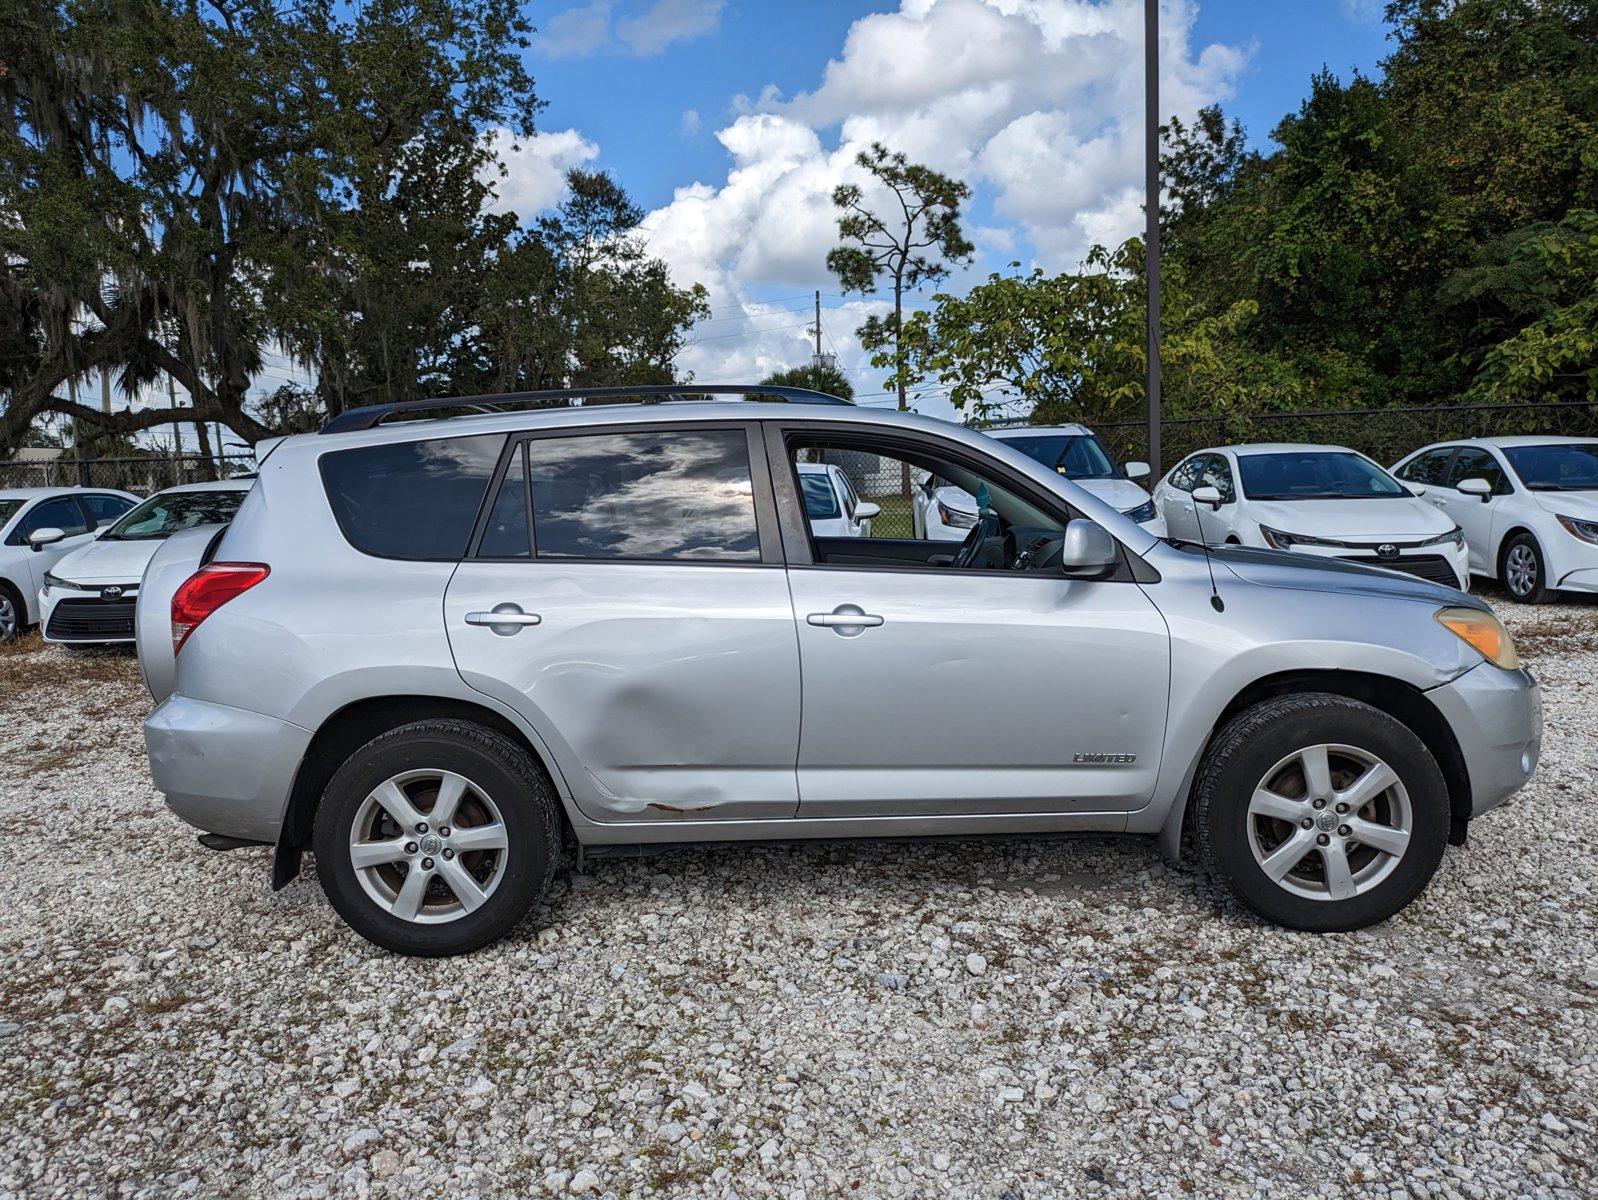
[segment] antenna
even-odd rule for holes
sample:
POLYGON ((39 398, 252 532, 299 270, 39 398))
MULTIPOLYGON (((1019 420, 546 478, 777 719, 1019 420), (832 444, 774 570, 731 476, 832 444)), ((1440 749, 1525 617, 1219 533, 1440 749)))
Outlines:
POLYGON ((1212 590, 1210 602, 1213 609, 1219 613, 1225 611, 1225 604, 1218 592, 1213 567, 1213 560, 1199 513, 1195 487, 1189 494, 1195 520, 1195 526, 1205 558, 1212 590))

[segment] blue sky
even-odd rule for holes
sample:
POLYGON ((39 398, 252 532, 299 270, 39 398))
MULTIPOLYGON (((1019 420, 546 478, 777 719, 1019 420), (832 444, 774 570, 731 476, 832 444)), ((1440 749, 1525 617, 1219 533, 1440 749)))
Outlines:
MULTIPOLYGON (((1141 155, 1141 0, 811 0, 555 0, 528 13, 539 29, 527 58, 547 106, 534 141, 505 151, 509 172, 500 185, 501 204, 528 218, 560 198, 562 170, 575 164, 612 170, 649 214, 643 231, 681 284, 701 282, 710 289, 714 318, 696 331, 678 366, 702 380, 749 378, 805 360, 808 293, 823 290, 826 339, 869 400, 882 385, 852 336, 864 317, 885 307, 882 297, 840 296, 822 261, 836 234, 830 188, 853 175, 853 153, 876 138, 970 182, 974 193, 965 217, 979 254, 944 287, 958 290, 1015 261, 1053 271, 1072 269, 1095 241, 1114 244, 1139 228, 1141 155)), ((1315 70, 1374 72, 1389 47, 1377 0, 1165 0, 1162 10, 1162 109, 1186 115, 1214 100, 1243 121, 1254 144, 1266 145, 1275 122, 1297 107, 1315 70)), ((934 387, 922 400, 925 411, 948 411, 934 387)))

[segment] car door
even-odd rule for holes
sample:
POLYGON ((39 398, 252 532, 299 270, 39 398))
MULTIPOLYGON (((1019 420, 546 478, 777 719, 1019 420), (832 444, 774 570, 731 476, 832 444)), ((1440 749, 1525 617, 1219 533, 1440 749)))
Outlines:
POLYGON ((744 425, 622 426, 533 434, 512 445, 482 528, 447 588, 443 614, 458 668, 469 684, 520 712, 550 747, 581 811, 592 820, 633 822, 792 817, 798 804, 795 770, 799 731, 799 663, 792 613, 762 448, 744 425))
POLYGON ((1155 489, 1156 504, 1166 524, 1169 535, 1178 540, 1196 542, 1200 541, 1200 531, 1191 496, 1195 478, 1205 456, 1201 454, 1195 454, 1182 461, 1155 489))
POLYGON ((1423 499, 1439 508, 1446 508, 1446 482, 1449 472, 1449 466, 1458 448, 1451 445, 1428 449, 1402 465, 1395 473, 1396 477, 1418 492, 1423 499))
POLYGON ((1209 486, 1215 488, 1221 499, 1221 505, 1218 509, 1206 504, 1193 505, 1201 541, 1209 545, 1223 544, 1234 530, 1237 510, 1237 492, 1230 464, 1224 454, 1210 452, 1201 458, 1194 481, 1194 488, 1209 486))
MULTIPOLYGON (((1169 635, 1160 613, 1128 574, 1105 580, 1069 580, 1058 571, 951 567, 948 543, 860 538, 833 562, 799 519, 792 462, 815 430, 774 426, 768 444, 784 527, 803 678, 798 775, 801 817, 977 815, 1074 812, 1121 813, 1148 803, 1162 751, 1169 677, 1169 635)), ((915 470, 930 470, 974 494, 984 485, 995 511, 1019 510, 1018 498, 1046 513, 1056 529, 1072 514, 1058 495, 981 453, 924 433, 885 443, 882 433, 828 423, 829 444, 899 460, 915 470)))
POLYGON ((1486 575, 1491 569, 1494 525, 1503 498, 1510 490, 1504 469, 1488 449, 1472 446, 1460 447, 1449 465, 1443 486, 1435 489, 1440 507, 1465 531, 1470 570, 1486 575), (1458 490, 1458 485, 1466 479, 1484 479, 1494 490, 1486 497, 1465 494, 1458 490))
POLYGON ((7 541, 24 549, 23 558, 31 574, 34 592, 42 586, 44 575, 67 554, 92 540, 91 527, 85 510, 74 495, 61 495, 40 500, 22 514, 7 541), (58 527, 66 534, 65 538, 34 551, 28 539, 36 530, 58 527))

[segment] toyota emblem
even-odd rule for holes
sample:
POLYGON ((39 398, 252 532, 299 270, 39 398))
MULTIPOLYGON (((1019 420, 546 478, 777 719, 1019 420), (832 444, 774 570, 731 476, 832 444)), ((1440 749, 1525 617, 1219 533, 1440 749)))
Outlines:
POLYGON ((1385 543, 1377 546, 1377 555, 1383 559, 1391 559, 1398 557, 1398 547, 1390 543, 1385 543))
POLYGON ((121 586, 113 585, 102 589, 101 596, 107 600, 114 600, 120 598, 123 594, 123 589, 121 586))

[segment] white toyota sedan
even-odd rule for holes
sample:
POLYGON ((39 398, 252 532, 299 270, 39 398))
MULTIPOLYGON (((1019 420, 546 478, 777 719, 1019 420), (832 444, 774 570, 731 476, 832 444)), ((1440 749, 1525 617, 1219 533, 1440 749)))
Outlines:
POLYGON ((1182 459, 1156 487, 1154 497, 1172 538, 1195 543, 1253 546, 1347 560, 1397 570, 1462 589, 1469 586, 1464 533, 1458 524, 1365 456, 1340 445, 1256 444, 1204 449, 1182 459))
POLYGON ((134 641, 134 614, 138 587, 147 564, 163 540, 184 529, 229 523, 251 486, 252 480, 229 480, 185 485, 158 492, 131 509, 97 537, 59 559, 42 578, 38 599, 44 641, 76 644, 107 644, 134 641))
POLYGON ((1393 472, 1464 529, 1471 572, 1498 580, 1518 600, 1534 604, 1552 599, 1559 590, 1598 592, 1598 438, 1565 438, 1529 435, 1464 440, 1424 446, 1396 464, 1393 472))
POLYGON ((880 508, 876 503, 859 499, 845 472, 836 465, 815 463, 798 463, 797 470, 807 515, 813 533, 817 538, 840 537, 871 537, 872 521, 880 515, 880 508))

